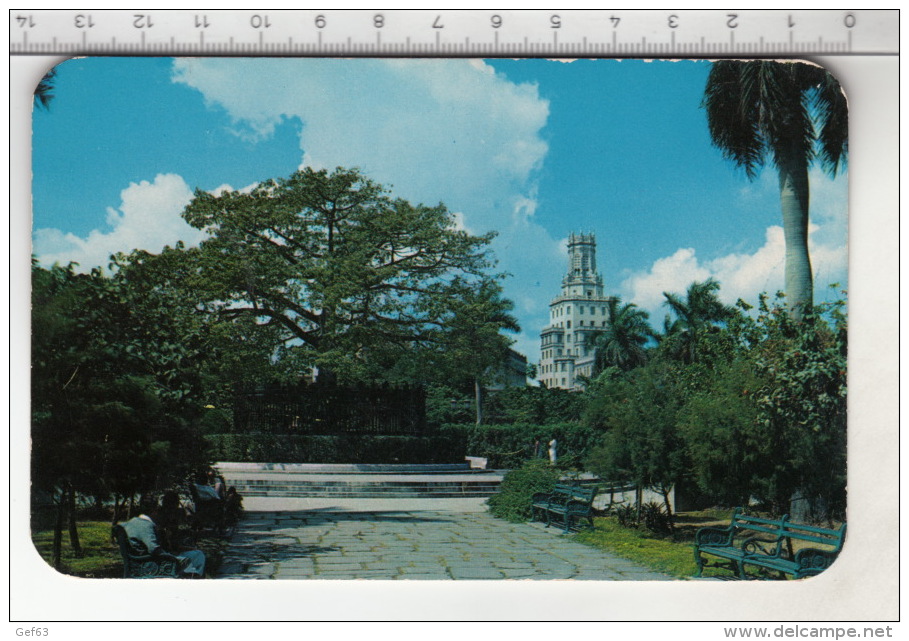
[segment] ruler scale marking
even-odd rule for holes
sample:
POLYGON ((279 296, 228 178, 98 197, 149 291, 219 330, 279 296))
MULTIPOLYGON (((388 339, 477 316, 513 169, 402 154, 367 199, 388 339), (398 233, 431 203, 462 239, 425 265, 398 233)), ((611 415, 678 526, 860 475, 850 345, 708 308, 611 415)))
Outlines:
MULTIPOLYGON (((82 36, 74 34, 73 13, 59 10, 27 11, 28 23, 12 9, 10 29, 10 51, 12 55, 43 55, 49 53, 76 55, 223 55, 227 54, 266 55, 301 53, 332 55, 409 55, 416 51, 425 56, 486 54, 491 55, 664 55, 899 55, 899 12, 894 10, 869 10, 849 13, 846 20, 837 10, 817 10, 793 23, 790 12, 767 10, 762 32, 729 29, 722 10, 680 10, 683 38, 673 29, 661 37, 636 17, 655 12, 637 12, 609 17, 605 30, 598 20, 577 20, 578 15, 593 16, 593 12, 577 11, 569 21, 564 14, 557 27, 553 27, 553 14, 534 10, 514 13, 543 19, 535 23, 512 19, 509 14, 491 29, 481 23, 440 22, 433 39, 410 37, 425 33, 425 15, 403 9, 396 17, 393 30, 378 29, 372 20, 360 21, 365 12, 320 13, 314 32, 286 35, 279 24, 268 24, 268 15, 256 29, 259 38, 252 37, 248 25, 215 19, 208 39, 198 23, 208 27, 206 15, 197 13, 195 25, 191 10, 169 10, 139 15, 126 10, 108 10, 103 17, 80 13, 75 24, 82 36), (333 42, 326 44, 322 32, 327 23, 333 42), (266 33, 277 35, 276 42, 265 38, 266 33), (443 26, 447 42, 440 39, 443 26), (79 22, 86 16, 91 24, 79 22), (506 28, 506 40, 499 35, 506 28)), ((298 15, 311 22, 311 12, 285 11, 285 25, 298 15)))

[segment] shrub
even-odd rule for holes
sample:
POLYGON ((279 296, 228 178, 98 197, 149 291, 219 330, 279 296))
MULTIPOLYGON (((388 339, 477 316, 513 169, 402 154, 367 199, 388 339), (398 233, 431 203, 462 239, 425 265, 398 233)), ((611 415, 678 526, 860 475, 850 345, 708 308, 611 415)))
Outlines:
POLYGON ((625 504, 615 509, 614 513, 620 525, 626 528, 632 528, 637 526, 637 510, 633 505, 625 504))
POLYGON ((535 493, 551 492, 560 477, 560 472, 545 461, 539 460, 532 460, 525 463, 519 468, 511 471, 506 474, 500 486, 499 492, 487 500, 492 515, 514 522, 522 522, 528 520, 532 515, 532 498, 535 493))
POLYGON ((641 524, 650 531, 656 533, 665 533, 670 531, 670 527, 669 516, 659 502, 652 501, 641 505, 641 524))

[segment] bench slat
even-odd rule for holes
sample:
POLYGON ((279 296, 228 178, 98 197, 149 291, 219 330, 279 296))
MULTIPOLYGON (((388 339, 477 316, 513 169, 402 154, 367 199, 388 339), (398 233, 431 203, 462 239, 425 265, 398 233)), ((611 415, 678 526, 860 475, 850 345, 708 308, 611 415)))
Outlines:
POLYGON ((734 563, 712 563, 738 572, 739 578, 746 579, 745 566, 754 566, 791 575, 796 579, 818 574, 831 565, 842 548, 846 530, 846 524, 835 530, 803 524, 790 523, 788 515, 776 520, 744 515, 740 507, 735 509, 729 526, 724 528, 708 527, 699 529, 696 534, 694 549, 695 560, 698 567, 697 576, 701 575, 703 567, 711 565, 702 555, 706 554, 728 560, 734 563), (792 540, 804 541, 824 545, 829 549, 805 548, 797 551, 793 559, 786 556, 792 540), (772 535, 772 541, 753 536, 740 543, 741 537, 750 532, 772 535))

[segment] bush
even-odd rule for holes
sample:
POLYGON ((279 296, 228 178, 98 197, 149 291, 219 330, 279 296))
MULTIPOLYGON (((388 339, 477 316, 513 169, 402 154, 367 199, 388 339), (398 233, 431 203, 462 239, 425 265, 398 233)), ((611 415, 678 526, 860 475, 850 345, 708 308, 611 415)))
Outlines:
POLYGON ((513 522, 524 522, 532 517, 532 498, 535 493, 551 492, 559 479, 560 473, 546 461, 538 460, 533 460, 527 462, 520 467, 507 473, 501 483, 499 492, 488 499, 487 503, 491 513, 495 516, 513 522))
POLYGON ((669 515, 664 510, 662 504, 652 501, 641 505, 641 524, 650 531, 656 533, 665 533, 670 531, 669 515))
POLYGON ((346 463, 350 464, 409 463, 454 463, 463 461, 466 454, 463 439, 452 433, 427 436, 325 435, 281 435, 261 433, 248 434, 219 434, 205 436, 212 447, 212 459, 219 461, 294 463, 346 463))
POLYGON ((619 524, 625 528, 632 528, 637 526, 637 509, 632 505, 627 504, 617 507, 614 512, 619 524))
POLYGON ((657 534, 663 534, 671 532, 669 516, 660 503, 653 501, 641 504, 640 519, 638 515, 638 511, 635 506, 628 504, 616 508, 614 513, 619 524, 626 528, 636 528, 642 526, 651 532, 657 534))

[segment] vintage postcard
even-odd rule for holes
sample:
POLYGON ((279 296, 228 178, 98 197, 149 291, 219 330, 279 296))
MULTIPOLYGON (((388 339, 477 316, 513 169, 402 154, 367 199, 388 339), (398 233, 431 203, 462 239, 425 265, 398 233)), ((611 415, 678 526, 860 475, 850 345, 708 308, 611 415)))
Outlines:
POLYGON ((772 585, 835 573, 847 529, 847 414, 851 96, 832 70, 807 61, 218 58, 88 57, 64 61, 46 74, 35 92, 32 131, 30 522, 32 542, 49 570, 103 585, 148 577, 197 578, 213 586, 249 579, 295 582, 309 591, 321 581, 346 581, 369 592, 388 581, 409 594, 477 585, 501 595, 509 586, 589 582, 604 594, 646 594, 651 581, 719 586, 772 585))

